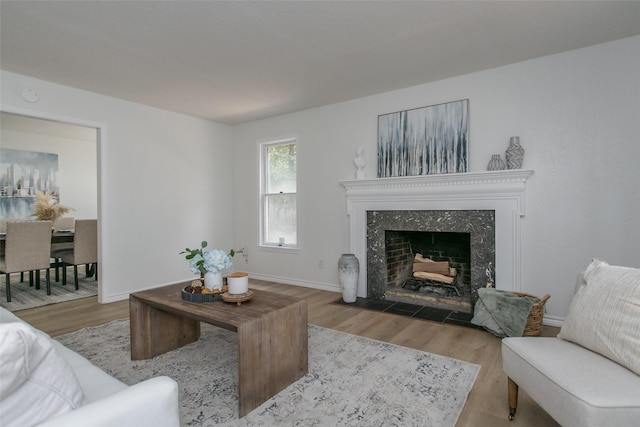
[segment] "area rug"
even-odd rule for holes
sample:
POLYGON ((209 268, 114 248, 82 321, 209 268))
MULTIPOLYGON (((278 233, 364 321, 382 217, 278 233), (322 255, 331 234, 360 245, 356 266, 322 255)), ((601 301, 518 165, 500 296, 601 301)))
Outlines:
POLYGON ((167 375, 179 383, 181 424, 185 426, 276 426, 454 426, 480 369, 479 365, 315 326, 309 324, 309 373, 241 419, 238 419, 237 386, 237 353, 235 333, 203 323, 200 339, 196 342, 146 361, 130 361, 129 323, 126 318, 57 337, 61 343, 79 353, 111 375, 130 385, 155 376, 167 375))
POLYGON ((21 284, 19 280, 19 275, 15 274, 11 276, 11 293, 12 301, 7 304, 6 297, 5 275, 3 273, 0 282, 0 306, 1 306, 12 312, 51 304, 89 297, 98 295, 98 283, 93 276, 88 278, 80 272, 85 270, 81 267, 79 270, 79 288, 77 291, 73 283, 73 273, 68 274, 67 280, 67 284, 63 286, 60 282, 55 282, 53 272, 51 272, 51 295, 47 295, 46 290, 46 284, 43 271, 41 274, 41 288, 37 291, 34 286, 29 286, 28 278, 28 274, 25 274, 25 281, 21 284))

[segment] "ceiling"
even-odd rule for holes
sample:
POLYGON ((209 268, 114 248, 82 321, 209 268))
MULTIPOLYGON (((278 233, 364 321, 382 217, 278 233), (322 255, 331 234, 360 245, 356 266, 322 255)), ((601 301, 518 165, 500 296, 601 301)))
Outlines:
POLYGON ((640 1, 229 1, 0 1, 0 67, 4 70, 227 124, 236 124, 403 88, 640 34, 640 1))

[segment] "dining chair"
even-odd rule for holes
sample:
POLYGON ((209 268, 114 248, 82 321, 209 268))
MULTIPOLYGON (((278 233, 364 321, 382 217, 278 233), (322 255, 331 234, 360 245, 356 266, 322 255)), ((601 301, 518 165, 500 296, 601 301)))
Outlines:
POLYGON ((26 272, 36 271, 36 289, 40 289, 40 270, 44 269, 46 273, 46 287, 47 295, 51 294, 49 269, 50 263, 50 253, 52 221, 8 221, 7 228, 4 253, 0 260, 0 272, 5 274, 7 302, 11 302, 10 273, 26 272))
MULTIPOLYGON (((55 268, 55 280, 57 283, 60 279, 59 272, 60 262, 59 258, 54 255, 58 252, 65 251, 73 249, 73 242, 64 242, 60 243, 51 243, 51 258, 53 258, 53 262, 51 266, 55 268)), ((73 231, 75 227, 75 217, 61 217, 53 222, 53 232, 73 231)))
POLYGON ((56 256, 62 260, 62 282, 66 285, 66 274, 67 266, 74 266, 74 281, 75 289, 79 289, 77 266, 84 264, 93 264, 95 267, 95 278, 98 279, 97 268, 98 257, 97 250, 97 219, 77 219, 75 222, 75 229, 73 245, 73 249, 56 252, 56 256))
MULTIPOLYGON (((0 234, 6 234, 7 222, 9 221, 6 219, 0 219, 0 234)), ((24 272, 20 272, 20 283, 24 282, 24 272)), ((31 280, 30 281, 32 285, 33 277, 32 279, 32 274, 30 271, 30 276, 31 280)))
POLYGON ((75 218, 73 217, 61 217, 54 221, 53 224, 53 230, 54 232, 65 231, 70 231, 74 230, 75 224, 75 218))

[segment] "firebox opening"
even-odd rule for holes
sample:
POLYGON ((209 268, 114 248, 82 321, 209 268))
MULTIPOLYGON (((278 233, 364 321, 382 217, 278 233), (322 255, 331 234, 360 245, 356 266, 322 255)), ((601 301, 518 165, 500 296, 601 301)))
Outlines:
POLYGON ((453 309, 465 312, 472 312, 471 283, 471 234, 466 232, 442 232, 420 231, 385 230, 386 277, 386 298, 415 304, 453 309))

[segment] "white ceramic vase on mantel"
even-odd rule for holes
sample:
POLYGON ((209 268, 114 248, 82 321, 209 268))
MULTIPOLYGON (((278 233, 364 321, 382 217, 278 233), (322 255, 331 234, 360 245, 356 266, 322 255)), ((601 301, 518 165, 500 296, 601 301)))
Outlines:
POLYGON ((489 171, 503 170, 506 169, 506 163, 501 159, 500 154, 495 154, 493 155, 492 155, 491 159, 488 164, 487 169, 489 171))
POLYGON ((506 162, 508 169, 520 169, 522 166, 524 154, 525 149, 521 146, 519 137, 511 137, 509 146, 505 154, 506 162))

